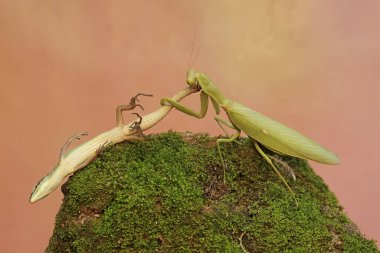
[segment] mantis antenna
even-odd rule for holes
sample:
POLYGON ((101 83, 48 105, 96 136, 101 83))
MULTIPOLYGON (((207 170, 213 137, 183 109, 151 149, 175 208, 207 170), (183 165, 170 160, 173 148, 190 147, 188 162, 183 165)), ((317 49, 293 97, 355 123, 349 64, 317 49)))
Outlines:
POLYGON ((201 45, 201 43, 198 47, 195 52, 194 59, 193 56, 194 50, 196 38, 197 37, 197 33, 195 31, 192 43, 192 47, 190 56, 187 68, 189 70, 193 65, 195 61, 200 50, 201 45))

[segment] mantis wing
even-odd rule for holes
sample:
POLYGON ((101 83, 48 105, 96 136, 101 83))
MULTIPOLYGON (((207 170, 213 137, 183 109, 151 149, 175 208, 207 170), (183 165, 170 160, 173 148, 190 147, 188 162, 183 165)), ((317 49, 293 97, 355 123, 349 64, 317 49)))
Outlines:
POLYGON ((294 130, 278 122, 243 105, 234 101, 232 104, 225 108, 226 112, 233 123, 235 125, 249 136, 273 151, 278 153, 315 161, 320 163, 329 164, 339 164, 339 159, 335 154, 294 130))

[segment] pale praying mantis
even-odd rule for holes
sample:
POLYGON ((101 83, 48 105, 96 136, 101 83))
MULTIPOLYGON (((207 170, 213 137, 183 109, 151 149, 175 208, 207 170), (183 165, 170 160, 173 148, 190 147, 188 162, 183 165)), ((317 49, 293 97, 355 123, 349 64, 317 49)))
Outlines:
POLYGON ((196 112, 174 100, 169 98, 161 98, 161 105, 170 105, 176 108, 180 111, 191 116, 201 119, 206 115, 208 107, 208 99, 210 99, 218 116, 220 112, 220 107, 224 109, 228 117, 229 122, 217 116, 214 118, 228 137, 217 139, 217 145, 218 151, 224 170, 227 168, 221 152, 220 143, 226 143, 234 141, 239 137, 242 131, 248 135, 253 140, 255 148, 274 170, 291 193, 297 205, 298 203, 294 193, 284 178, 268 156, 264 152, 260 147, 260 144, 276 153, 315 161, 321 163, 334 165, 339 164, 339 159, 335 154, 294 130, 239 103, 225 97, 218 88, 208 77, 205 73, 201 73, 190 69, 187 73, 187 84, 194 89, 201 89, 200 97, 201 103, 201 107, 200 112, 196 112), (238 131, 230 137, 223 127, 223 125, 227 126, 238 131))

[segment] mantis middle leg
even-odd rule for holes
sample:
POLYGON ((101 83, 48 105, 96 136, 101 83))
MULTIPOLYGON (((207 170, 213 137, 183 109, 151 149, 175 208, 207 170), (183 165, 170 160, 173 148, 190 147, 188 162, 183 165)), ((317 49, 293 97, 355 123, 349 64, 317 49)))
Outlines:
POLYGON ((217 116, 217 117, 214 118, 225 133, 228 137, 229 138, 223 138, 217 139, 217 145, 218 151, 223 167, 223 174, 224 176, 223 179, 225 185, 225 173, 226 165, 223 158, 220 147, 220 143, 228 143, 234 141, 236 142, 236 139, 240 136, 241 132, 242 131, 234 126, 234 125, 227 121, 217 116), (225 125, 237 131, 236 133, 230 136, 228 134, 224 128, 223 125, 225 125))
POLYGON ((225 120, 220 117, 216 116, 215 118, 214 116, 215 121, 216 121, 223 131, 227 136, 229 135, 223 126, 224 125, 228 126, 228 127, 236 130, 236 128, 229 122, 225 120))

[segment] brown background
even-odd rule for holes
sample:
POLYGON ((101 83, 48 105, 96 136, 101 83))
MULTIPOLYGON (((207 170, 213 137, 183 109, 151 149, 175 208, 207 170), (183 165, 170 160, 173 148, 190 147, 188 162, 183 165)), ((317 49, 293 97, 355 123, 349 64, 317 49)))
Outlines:
MULTIPOLYGON (((0 213, 0 236, 2 252, 40 252, 46 247, 54 225, 54 218, 61 203, 62 194, 59 190, 32 206, 28 202, 29 195, 36 182, 57 164, 60 147, 68 136, 87 130, 93 136, 113 127, 115 123, 114 106, 128 102, 131 96, 141 91, 153 93, 155 98, 142 98, 147 112, 156 110, 161 96, 170 96, 185 86, 185 76, 195 33, 195 46, 202 45, 194 64, 195 69, 207 72, 226 95, 287 124, 335 151, 343 161, 338 167, 311 163, 336 194, 350 216, 368 237, 380 240, 379 194, 380 184, 379 138, 380 20, 378 1, 333 1, 307 0, 269 1, 183 1, 32 1, 0 1, 0 135, 1 140, 0 213)), ((174 129, 180 131, 209 132, 216 135, 222 133, 212 118, 213 112, 202 122, 174 111, 149 133, 174 129)), ((186 102, 196 108, 199 99, 195 96, 186 102)))

